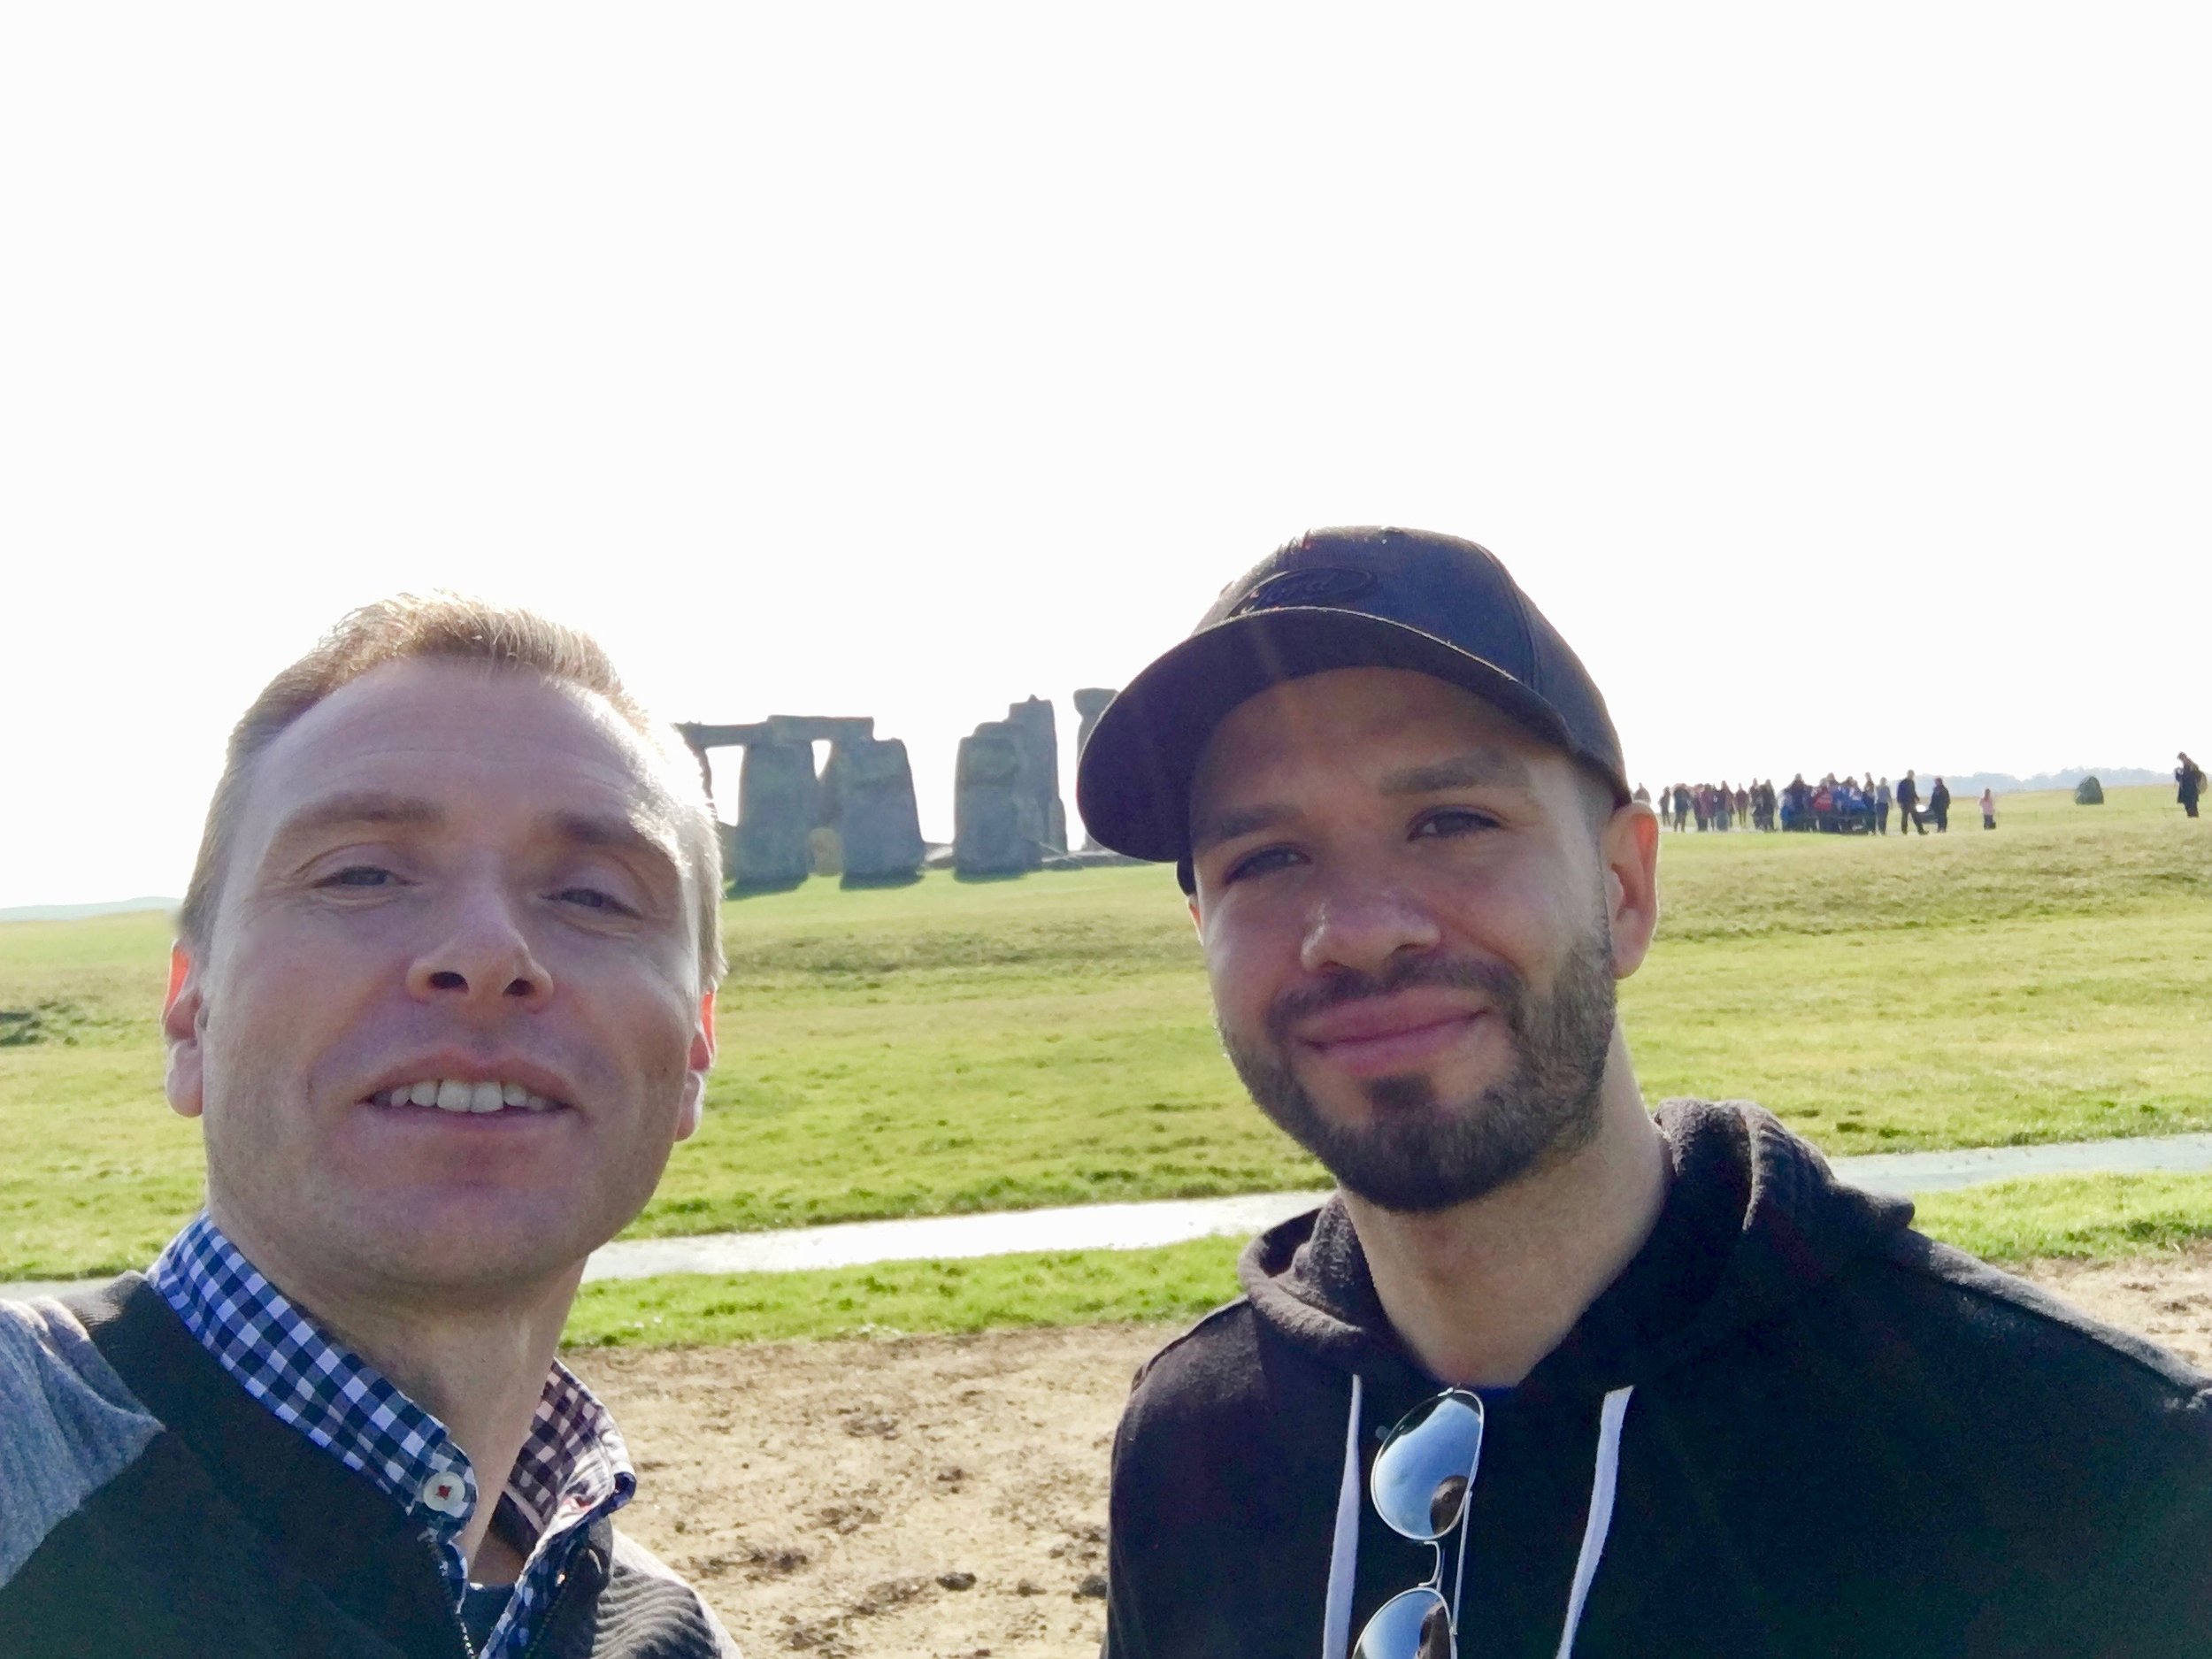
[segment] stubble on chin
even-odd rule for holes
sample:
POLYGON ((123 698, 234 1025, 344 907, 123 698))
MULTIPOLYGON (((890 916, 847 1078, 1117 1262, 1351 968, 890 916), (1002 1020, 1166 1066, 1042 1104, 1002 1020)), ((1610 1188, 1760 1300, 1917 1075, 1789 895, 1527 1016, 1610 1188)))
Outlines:
POLYGON ((1287 995, 1271 1009, 1263 1040, 1241 1040, 1217 1022, 1225 1050, 1257 1106, 1317 1158, 1343 1187, 1386 1210, 1431 1213, 1484 1196, 1577 1151, 1595 1135, 1600 1116, 1600 1088, 1616 1018, 1609 932, 1601 918, 1563 957, 1549 995, 1536 996, 1520 974, 1501 964, 1473 959, 1409 960, 1385 976, 1345 975, 1325 986, 1287 995), (1315 1011, 1418 986, 1475 989, 1485 995, 1506 1026, 1514 1061, 1506 1075, 1465 1099, 1444 1100, 1427 1074, 1413 1073, 1373 1079, 1363 1086, 1371 1114, 1364 1124, 1348 1125, 1329 1115, 1299 1078, 1291 1059, 1290 1027, 1315 1011))

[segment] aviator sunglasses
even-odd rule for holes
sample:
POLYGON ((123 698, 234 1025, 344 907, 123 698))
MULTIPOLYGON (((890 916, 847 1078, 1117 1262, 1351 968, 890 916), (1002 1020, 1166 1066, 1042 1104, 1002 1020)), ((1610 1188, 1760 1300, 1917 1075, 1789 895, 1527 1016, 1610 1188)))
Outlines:
POLYGON ((1415 1407, 1391 1429, 1374 1461, 1370 1474, 1370 1495, 1376 1511, 1386 1525, 1409 1540, 1431 1545, 1436 1553, 1433 1571, 1425 1583, 1395 1595, 1370 1617, 1352 1650, 1351 1659, 1457 1659, 1454 1616, 1463 1576, 1467 1539, 1465 1523, 1483 1436, 1484 1410, 1478 1395, 1451 1388, 1415 1407), (1455 1528, 1461 1530, 1451 1598, 1443 1595, 1444 1541, 1455 1528))

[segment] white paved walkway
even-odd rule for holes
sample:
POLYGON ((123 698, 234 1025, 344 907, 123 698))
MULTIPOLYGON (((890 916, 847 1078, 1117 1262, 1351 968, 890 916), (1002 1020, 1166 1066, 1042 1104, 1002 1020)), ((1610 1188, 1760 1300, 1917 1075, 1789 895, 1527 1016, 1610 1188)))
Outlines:
MULTIPOLYGON (((721 1274, 860 1265, 887 1261, 967 1258, 1023 1252, 1148 1248, 1214 1236, 1248 1236, 1313 1206, 1322 1194, 1306 1192, 1085 1206, 841 1224, 782 1231, 616 1241, 594 1253, 585 1279, 630 1279, 672 1273, 721 1274)), ((1832 1160, 1841 1179, 1876 1192, 1908 1195, 2024 1176, 2109 1171, 2212 1171, 2212 1133, 2032 1146, 1841 1157, 1832 1160)), ((17 1299, 66 1288, 59 1284, 0 1284, 0 1297, 17 1299)))

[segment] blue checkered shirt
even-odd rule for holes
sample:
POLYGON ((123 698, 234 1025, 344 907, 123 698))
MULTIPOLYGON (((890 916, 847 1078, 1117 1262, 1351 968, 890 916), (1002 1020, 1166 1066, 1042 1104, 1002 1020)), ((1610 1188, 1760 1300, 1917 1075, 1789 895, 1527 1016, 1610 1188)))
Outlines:
MULTIPOLYGON (((153 1264, 148 1279, 196 1337, 246 1392, 286 1424, 373 1482, 426 1525, 457 1608, 467 1585, 466 1560, 457 1541, 480 1501, 475 1471, 439 1421, 324 1331, 263 1277, 204 1213, 173 1238, 153 1264)), ((481 1650, 483 1659, 521 1654, 587 1526, 628 1502, 636 1483, 621 1436, 603 1407, 565 1367, 555 1363, 503 1494, 537 1539, 505 1610, 481 1650)))

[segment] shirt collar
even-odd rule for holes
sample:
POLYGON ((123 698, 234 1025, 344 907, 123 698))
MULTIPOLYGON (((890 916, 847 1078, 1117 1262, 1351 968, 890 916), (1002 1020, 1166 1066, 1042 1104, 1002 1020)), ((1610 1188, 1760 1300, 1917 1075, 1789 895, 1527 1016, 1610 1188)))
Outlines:
MULTIPOLYGON (((400 1507, 419 1517, 446 1547, 449 1577, 458 1566, 458 1537, 481 1499, 475 1472, 439 1420, 323 1329, 270 1282, 204 1212, 170 1242, 150 1270, 149 1279, 191 1333, 243 1389, 282 1421, 376 1485, 400 1507)), ((557 1361, 552 1367, 504 1493, 538 1534, 541 1545, 624 1506, 634 1492, 635 1479, 622 1438, 603 1404, 557 1361)))

